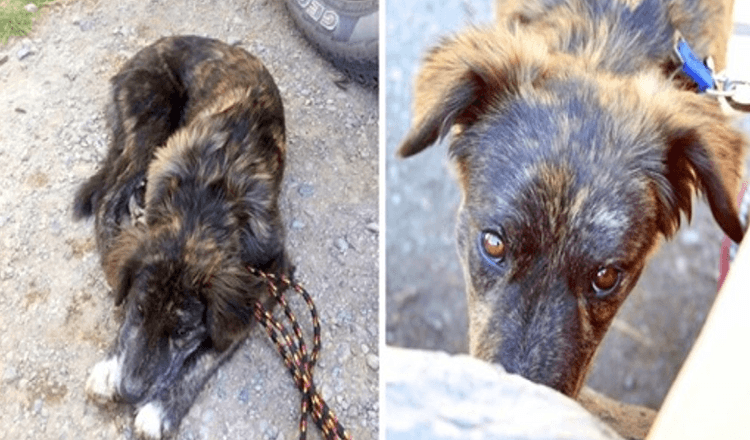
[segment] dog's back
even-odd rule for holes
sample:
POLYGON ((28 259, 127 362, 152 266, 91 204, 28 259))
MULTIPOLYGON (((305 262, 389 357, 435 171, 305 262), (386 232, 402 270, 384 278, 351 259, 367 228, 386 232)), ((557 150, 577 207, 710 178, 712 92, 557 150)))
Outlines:
MULTIPOLYGON (((224 119, 229 124, 246 124, 246 127, 221 127, 232 133, 247 133, 250 124, 265 133, 267 139, 260 138, 256 144, 260 149, 257 153, 283 158, 285 151, 284 113, 279 92, 270 74, 258 59, 241 49, 229 46, 216 40, 192 36, 163 38, 140 52, 126 63, 118 74, 112 78, 112 101, 108 108, 107 117, 112 134, 111 145, 103 166, 80 189, 75 198, 74 215, 79 219, 96 214, 97 242, 101 255, 106 255, 122 228, 131 221, 133 198, 141 205, 145 204, 145 178, 156 151, 179 129, 202 117, 223 112, 245 112, 242 116, 224 119)), ((206 124, 195 124, 194 130, 212 131, 206 124)), ((276 179, 275 186, 280 185, 280 174, 276 179)))

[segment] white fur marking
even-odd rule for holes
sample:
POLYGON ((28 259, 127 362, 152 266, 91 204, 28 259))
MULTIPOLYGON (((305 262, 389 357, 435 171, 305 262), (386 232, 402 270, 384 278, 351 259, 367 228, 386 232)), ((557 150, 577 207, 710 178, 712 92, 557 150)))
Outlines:
POLYGON ((627 221, 621 213, 609 211, 601 209, 595 212, 592 219, 592 223, 597 226, 606 230, 615 232, 624 231, 627 226, 627 221))
POLYGON ((86 392, 92 399, 103 402, 111 401, 114 397, 118 384, 119 386, 121 367, 118 357, 114 356, 96 364, 92 370, 86 382, 86 392))
POLYGON ((136 434, 140 437, 151 439, 160 439, 162 434, 162 424, 163 412, 160 405, 155 402, 150 402, 139 409, 136 415, 134 423, 136 434))

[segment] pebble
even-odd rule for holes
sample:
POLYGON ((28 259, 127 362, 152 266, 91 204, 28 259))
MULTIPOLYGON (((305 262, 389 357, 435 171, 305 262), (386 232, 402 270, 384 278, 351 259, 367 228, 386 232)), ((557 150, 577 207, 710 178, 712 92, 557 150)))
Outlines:
POLYGON ((249 392, 246 387, 239 391, 238 398, 238 399, 241 403, 246 404, 248 403, 249 399, 249 392))
POLYGON ((303 222, 298 220, 293 220, 292 225, 291 223, 291 228, 297 230, 302 229, 307 225, 303 222))
POLYGON ((17 370, 17 369, 12 366, 6 366, 4 370, 3 377, 3 381, 7 384, 9 384, 17 380, 20 376, 17 370))
POLYGON ((366 229, 371 232, 376 233, 380 232, 379 231, 379 225, 375 222, 371 222, 366 225, 366 229))
POLYGON ((0 66, 1 66, 7 62, 9 58, 6 54, 5 56, 0 57, 0 66))
POLYGON ((346 251, 349 247, 349 245, 345 239, 343 238, 338 238, 335 242, 335 246, 342 252, 346 251))
POLYGON ((351 354, 351 350, 349 344, 345 343, 343 343, 338 346, 337 353, 338 362, 343 363, 349 358, 351 354))
POLYGON ((312 185, 308 184, 301 184, 298 189, 298 193, 303 197, 309 197, 313 195, 314 193, 314 188, 312 185))
POLYGON ((43 400, 41 399, 37 399, 34 404, 33 410, 34 414, 38 415, 42 412, 43 404, 43 400))
POLYGON ((379 357, 373 353, 371 353, 365 356, 366 363, 372 370, 377 371, 379 368, 379 357))
POLYGON ((34 53, 32 45, 30 40, 25 38, 22 42, 22 46, 21 47, 17 52, 17 59, 22 60, 28 56, 34 53))
POLYGON ((38 11, 38 7, 32 3, 29 3, 23 8, 27 11, 31 13, 35 13, 38 11))

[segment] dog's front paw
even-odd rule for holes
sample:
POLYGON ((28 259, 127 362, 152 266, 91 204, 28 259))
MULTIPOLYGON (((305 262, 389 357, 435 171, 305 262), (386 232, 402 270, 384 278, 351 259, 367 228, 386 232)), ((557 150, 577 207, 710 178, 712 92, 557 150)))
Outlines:
POLYGON ((169 423, 161 406, 158 402, 150 402, 138 410, 134 421, 135 434, 140 438, 151 440, 157 440, 162 438, 162 435, 168 432, 170 428, 169 423))
POLYGON ((88 396, 97 402, 104 403, 110 402, 114 399, 120 374, 120 368, 118 360, 115 356, 98 363, 94 366, 87 380, 85 389, 88 396))

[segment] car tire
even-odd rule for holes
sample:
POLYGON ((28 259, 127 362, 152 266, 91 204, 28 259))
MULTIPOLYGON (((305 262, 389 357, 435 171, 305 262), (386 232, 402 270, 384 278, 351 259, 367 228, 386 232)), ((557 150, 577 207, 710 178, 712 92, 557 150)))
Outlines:
POLYGON ((338 68, 346 73, 350 78, 368 86, 378 87, 378 0, 285 0, 286 6, 297 25, 303 33, 319 50, 327 58, 338 68))

